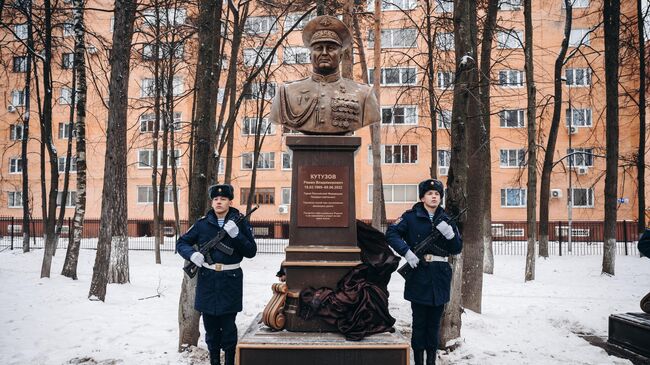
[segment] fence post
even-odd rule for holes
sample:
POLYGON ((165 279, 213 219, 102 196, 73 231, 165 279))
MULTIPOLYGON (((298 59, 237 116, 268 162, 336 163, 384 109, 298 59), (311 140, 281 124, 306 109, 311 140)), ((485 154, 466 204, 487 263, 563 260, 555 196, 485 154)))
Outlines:
POLYGON ((72 218, 68 217, 68 247, 70 247, 72 243, 72 232, 73 234, 72 228, 71 219, 72 218))
POLYGON ((31 221, 32 228, 30 232, 31 236, 32 234, 33 243, 33 247, 36 248, 36 240, 35 227, 35 223, 33 219, 31 221))
POLYGON ((14 235, 15 223, 13 215, 11 218, 11 250, 15 249, 14 248, 14 235))
POLYGON ((625 254, 627 257, 628 253, 628 243, 627 226, 627 222, 625 219, 623 222, 624 227, 623 228, 623 232, 625 248, 625 254))
POLYGON ((558 236, 559 252, 559 256, 562 256, 562 224, 560 220, 558 228, 558 236))

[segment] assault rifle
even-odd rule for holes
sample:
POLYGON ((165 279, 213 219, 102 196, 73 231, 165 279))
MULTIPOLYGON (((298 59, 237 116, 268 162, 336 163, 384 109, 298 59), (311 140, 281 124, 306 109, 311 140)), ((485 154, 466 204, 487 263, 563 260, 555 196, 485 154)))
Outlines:
MULTIPOLYGON (((449 252, 445 249, 435 244, 435 242, 443 235, 435 228, 432 233, 416 245, 412 250, 415 255, 421 260, 425 253, 430 253, 436 256, 449 256, 449 252)), ((407 262, 396 271, 407 280, 411 276, 414 270, 407 262)), ((456 223, 459 218, 468 208, 464 208, 459 214, 449 219, 451 222, 456 223)), ((432 223, 434 227, 442 221, 440 218, 432 223)))
MULTIPOLYGON (((222 241, 225 237, 227 233, 223 228, 222 230, 218 232, 216 236, 206 243, 199 247, 198 251, 204 256, 205 262, 210 265, 214 264, 210 252, 214 248, 229 256, 233 254, 234 250, 233 248, 223 243, 222 241)), ((188 276, 192 278, 197 274, 199 267, 192 262, 188 260, 188 262, 183 269, 188 276)), ((241 215, 232 221, 237 225, 250 216, 253 212, 259 208, 259 206, 255 206, 247 215, 241 215)))

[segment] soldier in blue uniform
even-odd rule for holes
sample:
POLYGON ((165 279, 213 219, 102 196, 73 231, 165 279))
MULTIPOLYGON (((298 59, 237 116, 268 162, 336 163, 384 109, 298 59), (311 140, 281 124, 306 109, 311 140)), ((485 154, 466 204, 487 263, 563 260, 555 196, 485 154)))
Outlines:
POLYGON ((242 310, 243 274, 239 264, 244 257, 251 258, 255 256, 257 249, 250 224, 244 220, 238 225, 233 221, 241 215, 239 211, 231 206, 234 195, 232 185, 213 185, 208 189, 212 208, 191 227, 176 243, 177 252, 185 259, 191 261, 199 267, 196 290, 195 309, 202 313, 206 335, 205 339, 209 349, 211 365, 220 364, 220 350, 224 349, 226 365, 234 365, 235 350, 237 342, 237 328, 235 322, 236 314, 242 310), (209 266, 205 261, 205 257, 192 246, 206 243, 216 236, 220 230, 225 230, 227 234, 222 242, 234 249, 233 255, 228 255, 214 248, 210 253, 214 264, 209 266))
POLYGON ((413 320, 411 345, 414 352, 415 365, 424 365, 424 354, 426 350, 426 365, 435 364, 436 350, 438 346, 440 325, 445 303, 449 302, 452 271, 446 256, 438 256, 432 253, 425 253, 422 257, 418 257, 410 250, 436 230, 441 233, 441 237, 434 243, 450 255, 460 254, 462 247, 462 241, 456 226, 449 218, 440 204, 444 195, 444 186, 440 180, 430 179, 420 183, 418 187, 420 201, 408 210, 387 229, 386 236, 391 247, 406 259, 409 265, 415 270, 405 284, 404 298, 411 302, 413 320))

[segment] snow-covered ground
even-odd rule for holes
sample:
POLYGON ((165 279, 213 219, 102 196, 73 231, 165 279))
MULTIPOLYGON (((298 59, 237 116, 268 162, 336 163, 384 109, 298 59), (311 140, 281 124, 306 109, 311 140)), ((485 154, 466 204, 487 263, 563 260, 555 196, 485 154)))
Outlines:
MULTIPOLYGON (((0 364, 207 364, 205 346, 202 338, 197 349, 189 353, 177 354, 177 308, 182 276, 182 259, 169 252, 163 252, 162 265, 155 265, 153 252, 135 251, 130 252, 131 283, 126 285, 109 285, 106 302, 92 302, 87 299, 95 251, 81 250, 78 281, 59 276, 65 253, 60 249, 53 261, 52 278, 39 279, 43 250, 37 250, 28 254, 7 250, 0 253, 0 364)), ((639 311, 639 300, 650 288, 650 259, 617 255, 615 277, 600 276, 601 256, 559 257, 537 261, 536 281, 524 283, 524 256, 495 256, 495 275, 485 275, 483 294, 483 314, 468 312, 463 315, 461 346, 451 354, 442 354, 440 363, 467 364, 629 364, 628 361, 609 356, 601 349, 590 345, 574 333, 590 333, 600 336, 607 336, 607 317, 612 313, 639 311)), ((244 310, 237 318, 240 334, 263 308, 271 295, 270 288, 284 255, 261 254, 243 263, 245 275, 244 310)), ((395 273, 390 284, 390 311, 397 319, 397 328, 409 336, 410 304, 402 299, 403 280, 395 273)))

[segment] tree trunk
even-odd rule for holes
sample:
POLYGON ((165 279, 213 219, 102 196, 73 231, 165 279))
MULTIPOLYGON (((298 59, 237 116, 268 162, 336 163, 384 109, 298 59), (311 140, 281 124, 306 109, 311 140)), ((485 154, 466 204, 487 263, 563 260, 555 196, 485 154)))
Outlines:
POLYGON ((564 37, 562 41, 560 51, 555 61, 554 68, 554 98, 553 113, 544 159, 540 187, 540 198, 539 205, 540 209, 539 230, 539 255, 542 257, 548 257, 549 217, 549 206, 551 175, 554 162, 554 155, 560 121, 562 105, 562 72, 565 61, 572 24, 572 0, 564 0, 565 6, 565 20, 564 37))
POLYGON ((431 133, 430 137, 431 157, 430 174, 431 178, 438 178, 437 173, 438 157, 437 153, 438 149, 437 144, 437 114, 438 106, 434 91, 435 89, 434 79, 435 71, 435 62, 434 53, 435 45, 435 34, 436 30, 432 20, 434 16, 434 5, 435 0, 426 0, 423 4, 425 7, 426 16, 425 17, 425 28, 423 31, 427 48, 426 66, 428 75, 427 80, 428 101, 429 117, 431 121, 431 133))
POLYGON ((73 235, 72 243, 68 247, 64 264, 61 275, 77 280, 77 266, 85 215, 86 197, 86 158, 85 135, 86 99, 87 93, 85 57, 85 43, 84 0, 73 0, 74 27, 75 33, 75 45, 74 66, 77 82, 77 89, 76 94, 78 98, 76 109, 76 122, 75 120, 76 140, 77 178, 77 199, 75 203, 75 210, 72 235, 73 235))
POLYGON ((536 87, 534 78, 533 35, 532 12, 532 0, 524 0, 525 32, 525 64, 527 95, 528 150, 527 169, 528 173, 527 194, 527 250, 525 270, 525 281, 530 281, 535 279, 536 234, 536 218, 537 175, 536 114, 536 87))
POLYGON ((639 92, 639 145, 637 155, 637 173, 638 201, 637 205, 638 211, 637 226, 637 230, 639 234, 643 233, 646 225, 645 216, 645 208, 646 204, 645 199, 645 172, 646 130, 646 66, 644 25, 646 20, 643 9, 643 0, 637 0, 637 19, 639 51, 639 75, 640 79, 639 92))
POLYGON ((606 168, 604 193, 605 197, 604 208, 605 212, 604 223, 604 244, 602 270, 604 274, 615 275, 616 236, 616 219, 617 215, 618 179, 619 133, 619 124, 618 120, 619 114, 618 89, 620 22, 620 0, 604 0, 604 34, 605 58, 606 128, 606 168))
MULTIPOLYGON (((477 52, 476 45, 477 32, 476 19, 476 4, 474 0, 454 2, 454 34, 456 67, 454 89, 451 132, 451 157, 450 172, 448 178, 448 191, 447 210, 452 216, 456 216, 467 207, 468 151, 468 143, 467 128, 476 124, 471 118, 478 118, 479 114, 478 100, 474 96, 478 88, 477 52)), ((449 341, 460 337, 462 305, 461 307, 463 256, 459 255, 451 259, 453 273, 450 302, 446 306, 443 317, 440 337, 443 347, 449 341)), ((459 219, 458 226, 460 234, 464 235, 467 216, 462 214, 459 219)))
POLYGON ((123 235, 121 236, 114 236, 111 242, 110 263, 109 268, 108 283, 124 284, 129 282, 129 272, 128 249, 128 237, 123 235))
POLYGON ((105 162, 99 237, 91 285, 88 296, 92 300, 105 300, 106 288, 109 278, 109 260, 119 264, 112 267, 122 272, 113 272, 111 277, 119 282, 128 278, 128 265, 128 252, 126 194, 126 138, 127 124, 128 86, 130 66, 130 56, 136 7, 136 3, 130 0, 116 0, 115 5, 115 24, 112 41, 113 47, 110 58, 110 64, 111 74, 109 84, 109 117, 107 129, 105 162), (119 246, 113 251, 125 255, 119 258, 110 259, 112 243, 119 246))
POLYGON ((34 50, 34 40, 32 32, 32 4, 31 0, 27 0, 26 14, 27 22, 27 53, 25 83, 25 112, 23 115, 23 127, 21 139, 21 153, 22 175, 22 191, 21 195, 22 199, 23 217, 23 252, 30 252, 30 207, 28 169, 28 155, 29 129, 31 114, 31 82, 33 55, 31 50, 34 50))

